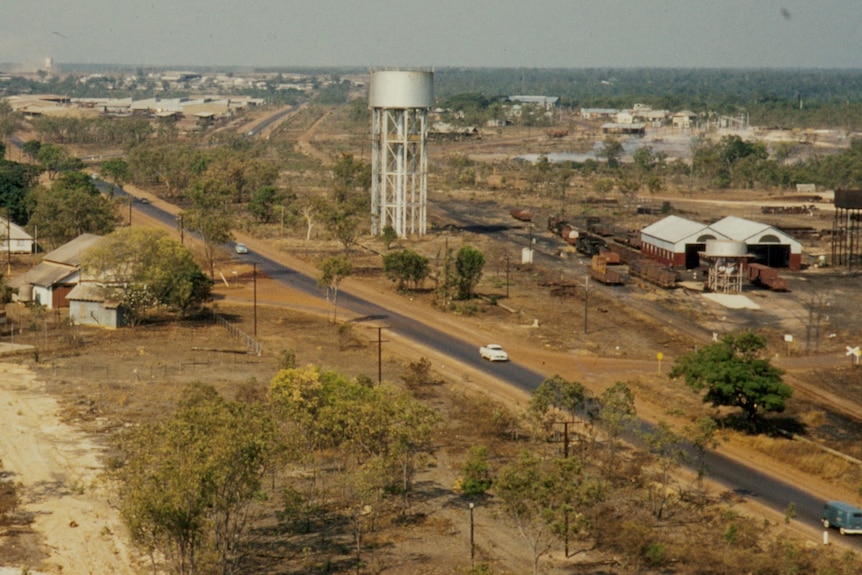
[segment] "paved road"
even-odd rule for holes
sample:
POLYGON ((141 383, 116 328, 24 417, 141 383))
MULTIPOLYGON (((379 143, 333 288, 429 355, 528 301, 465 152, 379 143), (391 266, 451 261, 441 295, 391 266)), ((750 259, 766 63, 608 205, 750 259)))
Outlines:
MULTIPOLYGON (((477 343, 464 341, 398 313, 393 312, 378 304, 356 296, 343 289, 339 293, 339 307, 366 319, 378 321, 389 326, 390 331, 477 369, 527 392, 532 392, 547 375, 515 361, 491 364, 479 359, 477 343)), ((719 482, 738 495, 759 502, 782 513, 791 505, 795 506, 798 520, 814 527, 819 525, 819 515, 823 501, 806 493, 802 488, 778 480, 716 452, 708 452, 705 460, 709 478, 719 482)), ((321 293, 315 278, 309 277, 286 265, 256 253, 252 252, 242 257, 244 262, 257 264, 259 271, 277 281, 315 297, 320 297, 321 293)), ((174 216, 163 212, 154 206, 136 204, 137 208, 169 225, 175 225, 174 216)), ((650 424, 642 423, 647 430, 650 424)), ((858 547, 862 550, 862 539, 858 547)))

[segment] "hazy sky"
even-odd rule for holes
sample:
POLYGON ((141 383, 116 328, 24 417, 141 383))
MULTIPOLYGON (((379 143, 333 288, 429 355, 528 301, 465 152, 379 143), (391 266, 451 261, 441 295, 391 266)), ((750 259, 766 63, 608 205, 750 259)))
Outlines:
POLYGON ((517 67, 737 67, 862 68, 862 0, 0 0, 0 61, 38 67, 49 56, 57 63, 96 63, 134 65, 326 66, 517 67))

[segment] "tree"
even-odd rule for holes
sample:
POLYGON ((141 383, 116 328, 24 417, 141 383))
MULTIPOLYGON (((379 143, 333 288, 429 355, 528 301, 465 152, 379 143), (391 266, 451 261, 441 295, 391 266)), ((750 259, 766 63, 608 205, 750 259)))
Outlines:
POLYGON ((83 161, 73 155, 65 148, 55 144, 45 143, 40 146, 36 157, 38 162, 48 174, 50 180, 54 180, 60 172, 73 171, 81 170, 85 167, 83 161))
POLYGON ((409 282, 415 290, 430 274, 430 264, 428 258, 410 250, 403 250, 383 255, 384 272, 389 279, 397 283, 397 290, 402 291, 409 282))
POLYGON ((259 223, 266 224, 272 220, 274 207, 283 197, 282 193, 276 186, 268 185, 259 188, 252 196, 248 206, 249 211, 259 223))
POLYGON ((5 158, 5 140, 14 133, 18 129, 21 119, 21 115, 13 110, 10 104, 5 100, 0 100, 0 146, 4 146, 3 154, 0 154, 0 161, 5 158))
POLYGON ((120 218, 113 202, 101 194, 90 177, 83 172, 63 172, 54 182, 49 189, 39 186, 30 191, 25 200, 31 213, 29 224, 38 227, 40 239, 50 246, 56 247, 73 239, 84 233, 107 234, 114 230, 120 218))
POLYGON ((29 158, 31 163, 36 162, 42 143, 40 140, 29 140, 24 142, 22 146, 22 150, 27 157, 29 158))
POLYGON ((671 472, 680 464, 686 461, 684 438, 676 433, 666 422, 659 422, 656 426, 643 435, 649 453, 654 457, 655 465, 650 468, 655 477, 650 483, 649 494, 652 505, 652 512, 657 519, 661 520, 666 507, 672 496, 670 485, 672 478, 671 472))
POLYGON ((582 384, 575 382, 571 382, 559 375, 555 375, 542 381, 531 398, 528 407, 528 412, 547 433, 552 425, 560 420, 560 412, 562 412, 565 421, 571 421, 578 411, 583 409, 586 404, 586 391, 582 384))
POLYGON ((487 446, 470 446, 468 457, 462 467, 462 474, 460 485, 462 492, 469 496, 483 495, 493 484, 488 463, 489 453, 487 446))
POLYGON ((457 253, 455 263, 455 268, 457 275, 457 290, 459 299, 467 300, 473 297, 474 291, 482 276, 485 261, 482 252, 468 245, 461 247, 457 253))
POLYGON ((538 573, 538 560, 549 551, 554 541, 571 534, 577 534, 589 525, 583 511, 602 499, 604 490, 601 484, 587 475, 581 461, 576 457, 544 459, 524 450, 516 460, 500 469, 493 486, 493 492, 501 501, 505 510, 528 545, 532 554, 534 575, 538 573))
POLYGON ((695 451, 695 462, 697 474, 697 484, 702 487, 703 479, 707 472, 705 459, 706 449, 717 447, 718 441, 715 436, 718 429, 718 425, 712 417, 704 416, 697 419, 693 425, 686 427, 684 432, 687 439, 691 444, 695 451))
POLYGON ((326 204, 322 211, 324 225, 329 233, 343 245, 345 253, 349 255, 351 249, 358 241, 361 234, 361 228, 366 212, 363 200, 355 198, 351 201, 339 202, 326 204))
POLYGON ((636 412, 633 393, 627 385, 621 382, 616 382, 601 394, 597 402, 597 410, 594 415, 607 437, 607 460, 606 465, 607 473, 612 476, 616 473, 616 457, 619 441, 622 436, 632 425, 636 412))
POLYGON ((187 142, 173 142, 162 139, 147 140, 133 147, 126 156, 129 166, 131 181, 140 185, 160 185, 165 187, 167 196, 175 197, 189 186, 193 179, 205 171, 206 163, 203 153, 195 144, 187 142))
POLYGON ((183 214, 183 223, 191 230, 199 233, 204 243, 204 249, 210 269, 210 277, 214 279, 214 261, 216 248, 232 238, 231 230, 236 219, 230 207, 230 191, 227 186, 218 180, 201 178, 195 181, 193 185, 186 191, 186 196, 192 202, 192 207, 183 214))
POLYGON ((108 473, 115 483, 120 500, 120 513, 135 542, 153 557, 156 550, 162 553, 172 562, 175 571, 183 575, 214 568, 223 574, 233 573, 249 528, 253 505, 263 486, 262 480, 277 454, 274 424, 260 405, 227 402, 210 386, 198 384, 188 387, 175 414, 162 422, 141 425, 124 434, 118 442, 119 454, 108 473), (210 566, 201 563, 210 560, 210 566))
POLYGON ((381 235, 381 239, 384 243, 387 250, 389 250, 392 244, 399 237, 396 231, 390 224, 384 227, 381 235))
POLYGON ((26 224, 29 218, 27 196, 31 188, 38 178, 39 170, 36 166, 15 162, 0 160, 0 206, 2 206, 4 216, 9 215, 14 222, 20 225, 26 224))
POLYGON ((370 164, 365 163, 360 160, 355 160, 352 154, 342 154, 333 169, 334 185, 336 201, 344 201, 347 195, 356 190, 367 192, 371 187, 372 172, 370 164))
MULTIPOLYGON (((105 176, 117 187, 122 189, 125 183, 129 180, 130 172, 128 163, 123 158, 112 158, 105 161, 101 166, 101 173, 105 176)), ((113 187, 110 194, 113 198, 113 187)))
POLYGON ((744 332, 738 335, 728 334, 718 342, 705 346, 678 359, 670 373, 671 378, 683 377, 687 386, 698 393, 706 389, 703 401, 716 406, 730 406, 742 408, 749 426, 756 430, 764 413, 783 412, 786 400, 792 396, 792 388, 782 381, 783 370, 771 365, 768 358, 762 357, 766 344, 765 336, 752 332, 744 332))
POLYGON ((318 287, 332 290, 333 298, 333 322, 336 322, 338 289, 343 279, 349 276, 352 270, 352 266, 346 256, 341 255, 328 258, 319 264, 320 273, 318 280, 318 287))
POLYGON ((81 261, 82 268, 102 283, 107 294, 119 297, 127 311, 127 316, 133 325, 137 324, 146 308, 158 305, 177 309, 184 313, 198 306, 209 297, 212 281, 206 277, 187 249, 164 232, 153 228, 136 227, 132 228, 122 228, 105 237, 83 254, 81 261))
POLYGON ((612 137, 606 137, 603 143, 602 147, 597 155, 606 159, 609 168, 617 168, 619 165, 619 158, 624 154, 624 149, 621 143, 616 139, 612 137))

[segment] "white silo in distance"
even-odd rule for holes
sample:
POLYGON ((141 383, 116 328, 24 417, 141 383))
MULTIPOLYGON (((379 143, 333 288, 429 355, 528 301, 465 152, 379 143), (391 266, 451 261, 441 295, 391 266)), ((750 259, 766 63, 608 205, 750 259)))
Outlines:
POLYGON ((426 224, 428 112, 433 104, 433 75, 432 71, 408 70, 371 70, 369 93, 369 105, 372 115, 372 234, 379 235, 390 225, 400 237, 425 234, 426 224))

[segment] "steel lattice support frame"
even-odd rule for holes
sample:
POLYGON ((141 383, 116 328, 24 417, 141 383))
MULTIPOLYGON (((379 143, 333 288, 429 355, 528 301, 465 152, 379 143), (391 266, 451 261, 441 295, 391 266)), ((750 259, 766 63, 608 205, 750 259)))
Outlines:
POLYGON ((426 231, 427 163, 428 110, 424 108, 393 109, 389 108, 372 108, 372 187, 371 192, 372 234, 379 235, 390 225, 401 238, 410 235, 424 235, 426 231))
POLYGON ((862 253, 862 209, 856 208, 844 208, 836 206, 833 222, 832 241, 832 266, 846 266, 848 270, 852 270, 855 265, 859 266, 862 253))

